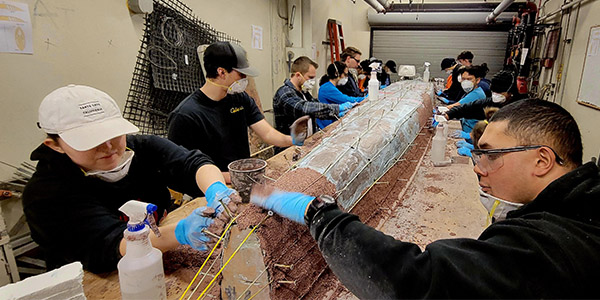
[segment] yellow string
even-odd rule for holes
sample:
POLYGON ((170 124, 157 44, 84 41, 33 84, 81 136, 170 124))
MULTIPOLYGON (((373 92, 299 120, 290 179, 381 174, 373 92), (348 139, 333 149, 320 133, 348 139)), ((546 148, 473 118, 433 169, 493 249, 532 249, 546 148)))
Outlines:
POLYGON ((260 224, 253 227, 253 228, 244 239, 233 253, 214 277, 208 285, 197 299, 198 300, 204 296, 204 295, 212 285, 221 273, 231 260, 236 254, 249 237, 260 224))
POLYGON ((492 208, 489 213, 487 217, 486 227, 490 225, 494 214, 497 207, 500 203, 500 201, 496 200, 493 205, 492 208))
POLYGON ((234 223, 238 216, 233 217, 228 224, 217 242, 201 266, 201 267, 193 278, 189 285, 187 287, 184 292, 178 300, 182 300, 185 295, 189 290, 193 283, 196 279, 202 270, 203 268, 211 257, 213 253, 216 249, 221 241, 224 237, 233 223, 234 223))

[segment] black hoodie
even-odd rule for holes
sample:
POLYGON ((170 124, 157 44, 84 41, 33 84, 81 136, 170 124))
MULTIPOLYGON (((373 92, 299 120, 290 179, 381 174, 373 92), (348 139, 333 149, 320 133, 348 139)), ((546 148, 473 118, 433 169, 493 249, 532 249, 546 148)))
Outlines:
POLYGON ((135 151, 128 174, 125 178, 113 183, 106 182, 97 178, 85 176, 83 171, 65 154, 59 153, 42 144, 31 155, 31 160, 38 160, 36 171, 26 186, 23 195, 24 210, 34 241, 39 244, 46 256, 48 271, 74 261, 81 261, 85 269, 95 273, 114 271, 120 258, 119 245, 126 227, 123 217, 118 208, 129 200, 137 200, 158 205, 158 216, 162 216, 171 203, 171 198, 167 186, 175 190, 192 195, 202 194, 195 181, 196 171, 203 165, 212 163, 209 157, 198 151, 190 151, 167 140, 156 136, 133 135, 127 137, 127 147, 135 151))
POLYGON ((517 210, 508 213, 507 219, 494 223, 485 230, 478 239, 447 239, 433 242, 423 251, 415 244, 396 240, 360 222, 357 216, 345 213, 334 207, 317 212, 310 225, 310 230, 331 269, 345 286, 360 299, 424 298, 600 298, 598 283, 600 275, 600 174, 595 163, 588 163, 574 170, 551 183, 530 203, 517 210))

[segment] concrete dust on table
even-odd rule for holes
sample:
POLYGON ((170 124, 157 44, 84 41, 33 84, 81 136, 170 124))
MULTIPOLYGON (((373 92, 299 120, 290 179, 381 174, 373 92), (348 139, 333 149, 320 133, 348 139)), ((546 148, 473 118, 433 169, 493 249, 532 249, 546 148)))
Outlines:
MULTIPOLYGON (((401 195, 402 199, 398 199, 401 203, 392 216, 379 226, 380 230, 399 240, 415 243, 424 249, 426 245, 438 239, 457 238, 477 238, 485 228, 486 218, 486 211, 479 200, 477 177, 473 170, 473 163, 463 164, 453 164, 443 167, 434 167, 431 162, 429 152, 423 159, 422 164, 417 170, 413 180, 405 194, 401 195)), ((456 148, 450 138, 447 151, 455 152, 456 148)))

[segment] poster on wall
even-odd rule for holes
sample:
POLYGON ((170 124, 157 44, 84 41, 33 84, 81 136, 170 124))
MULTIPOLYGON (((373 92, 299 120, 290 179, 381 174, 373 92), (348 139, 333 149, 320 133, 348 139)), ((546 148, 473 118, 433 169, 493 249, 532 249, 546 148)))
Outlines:
POLYGON ((28 5, 24 3, 5 1, 0 1, 0 52, 33 54, 33 47, 32 28, 28 5))
POLYGON ((252 40, 251 44, 253 49, 257 49, 262 50, 263 48, 263 28, 259 26, 253 25, 252 26, 252 40))
POLYGON ((590 32, 582 73, 581 81, 577 99, 577 103, 597 109, 600 109, 600 90, 600 86, 599 82, 600 78, 600 26, 595 26, 590 28, 590 32))

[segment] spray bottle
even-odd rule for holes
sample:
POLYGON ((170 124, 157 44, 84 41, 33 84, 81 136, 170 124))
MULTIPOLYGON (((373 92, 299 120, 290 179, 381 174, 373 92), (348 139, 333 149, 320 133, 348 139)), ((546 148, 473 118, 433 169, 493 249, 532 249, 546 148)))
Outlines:
POLYGON ((441 166, 445 166, 450 164, 452 160, 445 160, 445 152, 446 148, 447 138, 444 132, 447 126, 447 122, 440 120, 440 121, 436 128, 436 133, 432 141, 431 154, 431 159, 435 167, 441 166))
POLYGON ((118 270, 122 299, 167 299, 166 294, 165 282, 161 251, 152 247, 149 236, 149 225, 158 237, 161 237, 152 213, 157 209, 156 205, 142 202, 134 200, 130 200, 118 209, 129 217, 127 228, 124 232, 124 237, 126 240, 126 253, 117 264, 118 270))
POLYGON ((379 88, 380 84, 378 79, 377 78, 378 69, 380 68, 380 63, 375 62, 368 65, 371 69, 371 76, 368 83, 368 88, 369 100, 372 101, 377 101, 379 98, 379 88))
POLYGON ((430 77, 430 73, 429 68, 430 64, 429 62, 425 62, 424 65, 425 69, 423 75, 423 81, 425 82, 429 82, 430 77))

